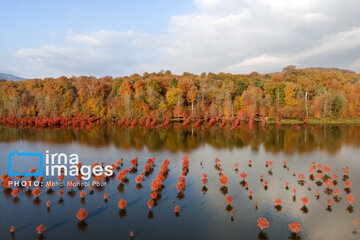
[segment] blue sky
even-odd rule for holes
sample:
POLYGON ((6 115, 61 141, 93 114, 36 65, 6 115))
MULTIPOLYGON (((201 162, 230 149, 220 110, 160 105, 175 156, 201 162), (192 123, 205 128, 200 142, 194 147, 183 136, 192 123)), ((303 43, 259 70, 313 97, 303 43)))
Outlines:
POLYGON ((127 1, 74 1, 6 0, 0 2, 1 16, 0 71, 26 77, 89 75, 99 76, 108 75, 117 76, 126 74, 159 71, 163 69, 169 69, 176 73, 188 72, 230 72, 237 73, 281 71, 284 66, 295 63, 298 67, 319 66, 349 68, 360 72, 360 19, 359 15, 360 5, 356 0, 349 0, 345 6, 342 1, 280 0, 237 0, 127 1))
POLYGON ((31 0, 33 1, 24 0, 10 1, 6 0, 1 2, 1 13, 0 17, 2 24, 2 30, 9 34, 7 41, 15 41, 19 38, 31 38, 30 44, 33 43, 37 44, 46 43, 47 40, 55 40, 49 37, 49 33, 54 32, 63 33, 69 29, 87 32, 96 29, 102 29, 124 31, 132 30, 141 32, 156 33, 166 32, 168 21, 171 16, 181 13, 188 13, 195 10, 195 6, 192 1, 185 0, 179 1, 148 1, 144 0, 128 1, 111 1, 107 0, 103 1, 85 0, 70 1, 70 0, 55 1, 31 0))

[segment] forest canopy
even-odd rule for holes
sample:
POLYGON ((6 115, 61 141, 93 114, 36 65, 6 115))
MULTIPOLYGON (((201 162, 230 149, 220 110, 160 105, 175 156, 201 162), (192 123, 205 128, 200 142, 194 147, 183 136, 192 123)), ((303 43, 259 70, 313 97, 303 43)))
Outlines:
POLYGON ((204 73, 199 75, 188 73, 180 75, 174 75, 169 70, 156 73, 135 74, 128 76, 114 78, 109 76, 100 78, 81 76, 38 79, 30 79, 22 81, 0 81, 0 116, 7 117, 73 118, 80 115, 89 117, 105 119, 117 119, 152 118, 161 120, 178 118, 203 119, 222 117, 229 119, 237 118, 242 119, 271 117, 304 119, 311 118, 356 118, 360 116, 360 75, 354 72, 335 69, 322 69, 316 68, 298 69, 294 66, 287 66, 280 73, 264 74, 254 72, 250 74, 204 73))

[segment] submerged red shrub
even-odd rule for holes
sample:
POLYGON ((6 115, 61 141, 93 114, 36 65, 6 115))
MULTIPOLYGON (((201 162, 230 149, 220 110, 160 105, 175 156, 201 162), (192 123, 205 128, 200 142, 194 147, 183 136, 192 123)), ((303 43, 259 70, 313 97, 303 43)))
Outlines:
POLYGON ((41 224, 42 225, 39 225, 36 229, 36 230, 38 234, 42 234, 42 232, 46 230, 46 227, 45 226, 41 224))
POLYGON ((233 200, 234 199, 230 196, 228 196, 227 195, 226 200, 228 203, 229 204, 231 204, 233 200))
POLYGON ((240 176, 244 181, 246 179, 247 175, 245 172, 242 172, 240 175, 240 176))
POLYGON ((127 206, 127 202, 125 200, 121 199, 120 199, 118 203, 118 207, 121 209, 123 209, 127 206))
POLYGON ((151 193, 151 197, 152 199, 156 199, 158 197, 158 193, 156 191, 151 193))
POLYGON ((84 190, 80 192, 80 196, 81 198, 85 198, 86 194, 86 192, 84 190))
POLYGON ((189 158, 190 157, 186 156, 182 158, 184 159, 183 160, 182 164, 183 168, 190 166, 189 165, 189 158))
POLYGON ((77 218, 81 221, 85 219, 88 215, 87 211, 85 209, 81 208, 76 215, 77 218))
POLYGON ((3 179, 2 186, 6 188, 10 188, 11 186, 12 179, 11 177, 6 175, 3 179))
POLYGON ((58 194, 61 198, 63 196, 64 192, 63 188, 62 190, 61 188, 58 192, 58 194))
POLYGON ((11 191, 11 195, 14 195, 12 196, 17 197, 18 193, 19 195, 20 190, 17 188, 16 188, 11 191))
POLYGON ((135 167, 136 166, 138 165, 138 157, 135 158, 130 161, 131 165, 135 167))
POLYGON ((346 199, 349 204, 355 203, 354 202, 355 197, 351 194, 347 196, 346 199))
POLYGON ((174 209, 175 214, 176 213, 179 213, 180 211, 180 206, 176 205, 174 209))
POLYGON ((38 196, 42 193, 41 192, 40 188, 36 188, 32 190, 32 195, 36 196, 34 197, 40 197, 38 196))
POLYGON ((282 200, 281 202, 280 198, 276 198, 274 202, 275 205, 281 206, 282 204, 282 200))
POLYGON ((262 230, 269 227, 269 222, 265 219, 267 218, 259 218, 261 219, 257 220, 258 224, 258 227, 262 230))
POLYGON ((301 197, 301 202, 304 203, 302 204, 306 206, 309 202, 309 199, 307 197, 303 197, 302 199, 301 197))
POLYGON ((150 210, 151 210, 154 204, 154 200, 151 199, 147 201, 149 202, 147 203, 150 210))
POLYGON ((228 182, 228 178, 225 174, 221 173, 220 176, 219 181, 221 185, 226 186, 228 182))
POLYGON ((296 233, 300 232, 302 228, 300 224, 301 223, 295 222, 292 223, 288 225, 290 230, 294 233, 296 233))

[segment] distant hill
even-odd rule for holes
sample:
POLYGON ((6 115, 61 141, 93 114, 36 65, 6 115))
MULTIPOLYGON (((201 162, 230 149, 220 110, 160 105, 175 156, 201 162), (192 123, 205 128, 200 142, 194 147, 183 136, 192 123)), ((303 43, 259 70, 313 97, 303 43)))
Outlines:
MULTIPOLYGON (((314 71, 322 73, 325 72, 335 71, 339 71, 343 74, 347 74, 347 73, 351 74, 355 74, 356 72, 351 70, 345 69, 334 68, 318 67, 309 67, 300 69, 302 68, 297 69, 296 67, 296 70, 310 71, 314 71)), ((282 72, 273 72, 271 73, 267 73, 270 75, 281 75, 282 72)))
POLYGON ((5 79, 3 80, 14 81, 21 81, 26 79, 24 78, 23 78, 9 74, 4 73, 0 73, 0 80, 5 79))
POLYGON ((357 73, 351 70, 346 69, 332 68, 316 67, 309 67, 311 68, 306 68, 303 70, 309 70, 321 72, 339 71, 343 74, 347 74, 348 73, 352 74, 357 73))

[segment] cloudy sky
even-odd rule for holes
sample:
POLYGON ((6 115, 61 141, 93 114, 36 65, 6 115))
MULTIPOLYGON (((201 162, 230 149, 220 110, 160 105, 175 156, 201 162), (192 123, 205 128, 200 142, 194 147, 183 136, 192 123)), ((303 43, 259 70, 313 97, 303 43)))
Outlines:
POLYGON ((134 73, 153 72, 169 69, 174 73, 193 72, 193 73, 214 72, 249 73, 256 70, 261 73, 279 71, 286 65, 293 64, 299 67, 334 67, 351 69, 360 72, 360 5, 359 0, 211 0, 152 1, 148 0, 120 1, 76 0, 49 1, 37 0, 0 1, 1 14, 0 19, 1 34, 0 57, 0 72, 15 74, 24 77, 56 77, 62 75, 120 76, 134 73))

